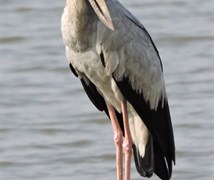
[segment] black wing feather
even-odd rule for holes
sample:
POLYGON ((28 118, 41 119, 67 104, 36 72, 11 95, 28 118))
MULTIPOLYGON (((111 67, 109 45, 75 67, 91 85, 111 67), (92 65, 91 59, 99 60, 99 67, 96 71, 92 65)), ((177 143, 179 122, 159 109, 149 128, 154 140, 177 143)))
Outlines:
POLYGON ((142 93, 140 94, 135 91, 131 86, 127 77, 119 81, 115 80, 116 84, 127 101, 131 104, 143 121, 149 130, 153 138, 154 147, 155 163, 155 173, 163 179, 168 179, 171 177, 172 169, 172 161, 176 162, 175 161, 175 149, 173 132, 170 115, 169 111, 168 102, 165 100, 163 109, 161 101, 158 106, 157 110, 151 110, 149 104, 145 101, 142 93))
MULTIPOLYGON (((96 86, 88 79, 88 80, 87 84, 84 80, 85 79, 80 78, 82 85, 86 93, 91 101, 95 106, 98 110, 103 111, 105 112, 108 117, 109 117, 109 115, 106 103, 104 99, 97 90, 96 86)), ((123 123, 122 114, 115 111, 116 113, 117 119, 118 117, 119 124, 124 135, 124 127, 123 123)), ((71 70, 76 77, 78 77, 78 75, 76 71, 72 65, 73 64, 69 64, 69 66, 71 70)))
POLYGON ((103 98, 98 92, 94 84, 90 82, 89 84, 86 84, 84 80, 82 79, 80 79, 84 89, 89 98, 96 107, 97 109, 101 111, 105 110, 106 112, 107 108, 106 104, 103 98))
POLYGON ((76 71, 72 65, 71 62, 69 65, 70 69, 75 76, 78 77, 78 75, 76 71))
MULTIPOLYGON (((99 93, 97 90, 95 85, 91 82, 88 84, 87 85, 83 79, 81 79, 81 82, 85 91, 89 98, 92 102, 97 108, 98 110, 103 111, 104 111, 109 118, 110 119, 106 103, 104 99, 99 93)), ((123 123, 122 114, 117 112, 116 110, 115 110, 117 118, 119 122, 120 127, 124 135, 124 127, 123 123)))

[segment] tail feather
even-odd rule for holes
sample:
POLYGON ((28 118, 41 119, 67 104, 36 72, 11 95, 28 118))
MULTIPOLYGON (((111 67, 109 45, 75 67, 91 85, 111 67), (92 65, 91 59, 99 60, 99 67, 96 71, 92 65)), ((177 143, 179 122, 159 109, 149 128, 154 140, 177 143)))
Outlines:
POLYGON ((160 178, 164 180, 168 180, 171 178, 172 168, 172 163, 171 161, 167 163, 165 158, 155 142, 153 140, 151 135, 150 135, 146 146, 145 153, 144 157, 141 156, 138 149, 134 144, 133 147, 133 151, 136 168, 139 174, 144 177, 151 177, 153 174, 153 172, 160 178), (168 167, 167 165, 168 163, 168 167))
POLYGON ((141 156, 139 152, 139 151, 135 145, 133 145, 133 149, 134 157, 136 168, 140 175, 146 177, 151 177, 153 175, 154 169, 154 157, 153 144, 153 140, 151 135, 150 134, 147 145, 146 146, 145 153, 144 157, 141 156))

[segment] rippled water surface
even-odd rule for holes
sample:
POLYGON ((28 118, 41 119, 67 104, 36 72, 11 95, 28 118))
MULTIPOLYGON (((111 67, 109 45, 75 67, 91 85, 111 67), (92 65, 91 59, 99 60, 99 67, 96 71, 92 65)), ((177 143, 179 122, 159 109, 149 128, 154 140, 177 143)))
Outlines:
MULTIPOLYGON (((1 55, 1 123, 0 131, 1 139, 1 180, 36 180, 81 180, 85 179, 90 180, 94 179, 115 180, 115 149, 113 141, 113 134, 109 120, 93 106, 86 96, 78 80, 73 76, 68 67, 62 42, 60 30, 60 19, 65 1, 41 0, 32 1, 26 0, 0 0, 1 35, 0 39, 1 55)), ((125 0, 120 1, 141 20, 152 36, 160 52, 164 67, 165 78, 175 134, 177 160, 172 179, 179 180, 209 180, 214 179, 213 124, 213 69, 214 59, 213 54, 212 11, 212 2, 207 0, 175 0, 171 1, 167 0, 125 0)), ((132 179, 142 179, 135 170, 134 163, 132 163, 132 179)), ((157 179, 154 175, 153 179, 157 179)))

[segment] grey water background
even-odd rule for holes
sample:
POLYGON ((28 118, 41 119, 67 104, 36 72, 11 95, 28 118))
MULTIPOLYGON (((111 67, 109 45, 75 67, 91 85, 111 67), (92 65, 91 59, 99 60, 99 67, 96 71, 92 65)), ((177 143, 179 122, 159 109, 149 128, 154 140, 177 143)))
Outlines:
MULTIPOLYGON (((78 79, 76 79, 70 71, 66 59, 60 31, 60 19, 65 1, 41 0, 32 1, 26 0, 0 0, 1 35, 0 39, 1 57, 1 105, 0 110, 1 114, 0 129, 1 147, 0 162, 0 180, 7 180, 90 180, 94 179, 111 180, 116 179, 115 166, 115 150, 111 125, 106 116, 94 107, 85 94, 78 79)), ((131 0, 120 1, 136 16, 140 19, 152 36, 160 52, 164 68, 164 73, 175 135, 177 159, 172 178, 176 180, 210 180, 214 179, 214 150, 213 135, 214 131, 213 104, 213 70, 214 65, 213 46, 213 2, 208 0, 131 0)), ((132 161, 132 180, 142 179, 137 172, 132 161)), ((158 179, 154 175, 153 179, 158 179)))

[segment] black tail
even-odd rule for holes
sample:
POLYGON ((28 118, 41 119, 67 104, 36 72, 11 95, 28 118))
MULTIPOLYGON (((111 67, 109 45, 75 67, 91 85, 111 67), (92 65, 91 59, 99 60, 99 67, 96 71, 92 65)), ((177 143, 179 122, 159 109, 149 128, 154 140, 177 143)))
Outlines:
POLYGON ((152 137, 150 134, 147 145, 146 144, 145 154, 143 158, 139 153, 139 152, 138 148, 134 145, 133 146, 133 151, 134 157, 136 168, 140 175, 146 177, 151 177, 153 175, 154 169, 154 158, 153 141, 152 137))
POLYGON ((172 162, 168 162, 170 167, 167 167, 165 162, 166 160, 157 145, 153 140, 151 135, 150 134, 148 142, 146 146, 145 153, 144 157, 141 156, 137 147, 133 144, 133 151, 136 168, 139 174, 144 177, 151 177, 153 174, 153 172, 160 178, 163 180, 169 180, 171 176, 168 171, 171 171, 172 162))

